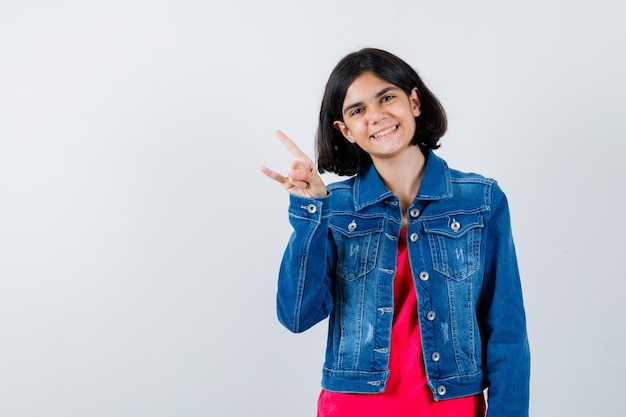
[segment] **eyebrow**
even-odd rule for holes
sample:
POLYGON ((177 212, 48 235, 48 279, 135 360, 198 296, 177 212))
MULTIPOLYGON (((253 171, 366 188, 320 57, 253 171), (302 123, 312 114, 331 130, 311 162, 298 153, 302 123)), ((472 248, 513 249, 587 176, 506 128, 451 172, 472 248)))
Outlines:
MULTIPOLYGON (((375 95, 375 98, 379 98, 388 92, 393 90, 397 90, 399 88, 394 86, 384 88, 375 95)), ((365 104, 364 102, 357 102, 347 106, 343 109, 342 113, 345 114, 350 110, 356 107, 357 107, 361 106, 365 104)))

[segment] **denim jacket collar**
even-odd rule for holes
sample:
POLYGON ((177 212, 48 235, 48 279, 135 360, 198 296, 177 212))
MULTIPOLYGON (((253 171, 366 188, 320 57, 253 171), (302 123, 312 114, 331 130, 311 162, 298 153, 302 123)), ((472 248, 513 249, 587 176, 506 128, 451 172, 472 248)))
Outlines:
MULTIPOLYGON (((416 199, 417 200, 437 200, 452 197, 452 185, 450 171, 445 161, 437 156, 430 149, 426 157, 426 163, 422 180, 416 199)), ((354 195, 354 201, 355 209, 358 211, 365 207, 394 196, 384 184, 373 164, 363 174, 356 177, 354 186, 355 190, 354 195)))

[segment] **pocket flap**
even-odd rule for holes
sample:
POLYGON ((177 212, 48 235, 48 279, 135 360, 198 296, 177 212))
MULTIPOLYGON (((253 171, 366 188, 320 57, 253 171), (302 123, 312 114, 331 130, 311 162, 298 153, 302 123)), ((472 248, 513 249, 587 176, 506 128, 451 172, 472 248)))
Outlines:
POLYGON ((330 228, 348 237, 353 237, 367 235, 376 232, 382 231, 383 225, 383 221, 381 217, 367 218, 357 217, 353 215, 340 215, 334 214, 330 221, 330 228))
POLYGON ((442 235, 453 238, 457 238, 462 236, 472 229, 477 227, 482 228, 484 225, 483 216, 479 214, 459 214, 451 216, 447 216, 440 218, 424 221, 424 232, 442 235))

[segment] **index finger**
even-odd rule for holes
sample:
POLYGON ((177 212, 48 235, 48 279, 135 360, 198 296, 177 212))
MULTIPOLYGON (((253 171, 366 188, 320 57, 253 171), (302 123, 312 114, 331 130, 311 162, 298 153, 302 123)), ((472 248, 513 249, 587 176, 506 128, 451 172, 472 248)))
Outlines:
POLYGON ((300 160, 304 160, 310 162, 311 160, 306 154, 302 152, 294 142, 290 139, 281 131, 277 129, 276 135, 283 144, 290 152, 295 157, 300 160))

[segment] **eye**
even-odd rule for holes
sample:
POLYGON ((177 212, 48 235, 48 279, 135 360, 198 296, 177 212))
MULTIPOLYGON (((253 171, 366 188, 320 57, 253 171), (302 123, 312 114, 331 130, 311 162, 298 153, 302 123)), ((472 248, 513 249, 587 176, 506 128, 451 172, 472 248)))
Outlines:
POLYGON ((359 107, 356 108, 355 108, 350 112, 350 116, 356 116, 363 112, 363 108, 359 107))
POLYGON ((390 95, 386 95, 381 98, 381 102, 383 102, 383 103, 391 100, 396 96, 390 95))

